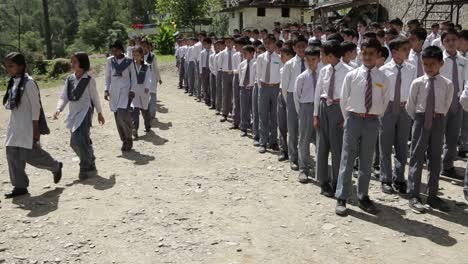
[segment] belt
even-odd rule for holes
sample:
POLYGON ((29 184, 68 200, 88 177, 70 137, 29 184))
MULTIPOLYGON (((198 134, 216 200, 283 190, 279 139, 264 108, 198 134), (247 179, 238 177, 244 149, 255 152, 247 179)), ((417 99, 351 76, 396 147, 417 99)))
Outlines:
POLYGON ((374 114, 363 113, 349 112, 352 114, 358 117, 366 119, 367 118, 375 118, 379 116, 374 114))
MULTIPOLYGON (((338 104, 340 103, 340 99, 335 99, 331 101, 332 106, 333 105, 338 104)), ((323 100, 321 101, 327 102, 328 99, 323 97, 319 99, 323 100)))
MULTIPOLYGON (((401 102, 400 105, 400 107, 405 107, 407 103, 408 102, 401 102)), ((393 104, 393 101, 390 101, 391 104, 393 104)))
POLYGON ((279 87, 280 84, 278 83, 274 84, 261 82, 261 86, 264 87, 276 87, 274 88, 279 87))
POLYGON ((223 71, 223 73, 231 75, 235 72, 232 71, 223 71))
POLYGON ((438 118, 446 116, 444 114, 440 113, 433 113, 433 118, 437 118, 438 116, 438 118))

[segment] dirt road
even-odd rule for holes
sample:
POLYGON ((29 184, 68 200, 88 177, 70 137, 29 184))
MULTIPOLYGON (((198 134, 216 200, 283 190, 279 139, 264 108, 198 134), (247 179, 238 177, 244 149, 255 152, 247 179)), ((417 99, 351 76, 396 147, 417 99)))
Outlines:
MULTIPOLYGON (((175 69, 167 64, 162 73, 164 83, 159 91, 159 122, 153 133, 143 137, 133 145, 136 151, 122 156, 114 120, 105 104, 107 122, 104 127, 94 127, 92 133, 100 177, 78 183, 78 161, 68 144, 70 135, 63 125, 64 114, 59 121, 48 120, 53 134, 43 138, 42 143, 53 155, 64 162, 64 177, 60 185, 54 185, 50 174, 29 167, 31 196, 13 200, 2 200, 0 214, 0 263, 227 263, 445 263, 468 263, 468 216, 462 196, 462 180, 443 179, 440 184, 444 199, 451 200, 452 212, 447 214, 434 211, 424 215, 417 215, 408 209, 407 199, 381 194, 378 183, 372 182, 370 196, 377 201, 381 213, 376 217, 367 215, 353 205, 351 215, 345 218, 334 216, 335 201, 319 196, 319 188, 312 184, 302 185, 297 182, 297 174, 290 171, 288 163, 278 163, 276 154, 259 155, 248 139, 241 138, 238 131, 228 131, 228 124, 221 124, 214 113, 177 90, 175 69)), ((10 187, 3 143, 0 150, 0 192, 8 192, 10 187)), ((41 91, 47 114, 52 116, 60 88, 41 91)), ((6 124, 8 112, 3 109, 0 113, 0 122, 6 124)), ((463 168, 465 163, 461 161, 456 164, 463 168)), ((97 82, 102 89, 102 77, 97 82)), ((5 135, 4 124, 0 134, 5 135)))

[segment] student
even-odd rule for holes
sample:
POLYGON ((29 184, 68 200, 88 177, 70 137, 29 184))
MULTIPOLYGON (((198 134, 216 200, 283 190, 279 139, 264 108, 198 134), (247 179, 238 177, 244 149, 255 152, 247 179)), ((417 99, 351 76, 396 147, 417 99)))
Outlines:
POLYGON ((156 55, 152 53, 152 45, 148 40, 141 41, 145 53, 144 58, 145 62, 149 65, 152 72, 152 85, 150 91, 150 99, 148 107, 151 119, 156 119, 157 105, 157 84, 162 85, 162 81, 157 61, 156 55))
POLYGON ((383 115, 389 100, 389 82, 386 76, 376 68, 376 62, 381 46, 377 39, 366 39, 362 45, 362 66, 348 73, 344 79, 340 101, 341 110, 345 119, 344 128, 342 153, 336 193, 337 202, 336 211, 337 215, 347 215, 346 201, 351 194, 353 165, 356 158, 359 157, 359 174, 357 186, 358 204, 361 209, 374 215, 378 211, 369 197, 368 192, 371 175, 372 160, 378 135, 378 129, 379 125, 378 118, 383 115))
POLYGON ((117 128, 122 144, 121 150, 125 152, 131 150, 133 146, 132 131, 133 127, 130 109, 130 105, 135 95, 131 81, 131 71, 133 63, 132 59, 125 57, 122 42, 117 40, 109 46, 112 54, 107 60, 105 75, 105 100, 109 101, 110 110, 114 113, 115 120, 117 128))
POLYGON ((281 80, 281 90, 286 92, 285 101, 286 99, 287 117, 288 139, 288 152, 291 169, 295 171, 299 170, 298 161, 298 156, 299 124, 298 113, 299 109, 296 108, 294 97, 295 84, 297 77, 307 69, 305 58, 305 50, 308 44, 307 40, 302 36, 295 40, 293 44, 294 47, 295 57, 284 64, 281 80))
MULTIPOLYGON (((288 149, 288 141, 287 110, 286 102, 287 94, 287 85, 281 85, 281 93, 279 93, 277 103, 277 112, 279 136, 280 154, 278 159, 280 162, 283 161, 289 160, 288 149)), ((281 51, 281 60, 283 64, 287 63, 289 60, 293 59, 296 54, 295 53, 292 48, 288 47, 283 47, 281 51)), ((283 76, 284 72, 284 66, 280 70, 280 75, 283 76)))
MULTIPOLYGON (((464 90, 460 98, 460 103, 465 111, 464 114, 468 112, 468 89, 464 89, 464 90)), ((464 185, 464 197, 468 202, 468 161, 467 163, 467 167, 465 172, 464 185)))
POLYGON ((376 67, 380 68, 381 67, 383 66, 390 56, 389 51, 387 48, 387 47, 382 46, 376 62, 376 67))
MULTIPOLYGON (((307 65, 305 71, 300 74, 295 81, 295 87, 293 92, 294 99, 298 113, 298 129, 299 138, 298 147, 299 151, 298 156, 298 164, 300 172, 298 179, 300 183, 307 183, 310 172, 310 143, 314 141, 315 133, 313 125, 313 113, 315 101, 315 91, 319 73, 320 49, 316 48, 307 48, 304 52, 304 58, 307 65)), ((296 49, 299 55, 300 50, 296 49)))
POLYGON ((282 64, 280 56, 274 52, 276 40, 273 35, 269 34, 267 38, 265 44, 267 51, 257 58, 257 66, 256 70, 259 81, 259 91, 258 98, 259 118, 260 122, 259 126, 260 136, 260 142, 259 153, 264 154, 266 150, 268 144, 271 150, 277 151, 279 150, 277 142, 277 118, 276 114, 277 110, 277 98, 280 91, 280 84, 281 80, 280 75, 280 71, 282 64))
POLYGON ((454 29, 454 23, 453 23, 450 21, 444 21, 440 23, 439 37, 433 40, 429 45, 437 46, 438 47, 443 49, 442 41, 441 38, 441 34, 449 30, 450 29, 454 29))
POLYGON ((6 199, 28 194, 29 179, 26 173, 25 168, 26 164, 53 172, 53 180, 56 184, 61 180, 63 163, 57 161, 47 152, 40 147, 40 135, 49 131, 41 131, 41 121, 45 123, 45 118, 40 100, 39 89, 33 79, 26 72, 26 61, 24 55, 17 52, 13 52, 6 55, 4 62, 6 71, 11 78, 9 80, 6 93, 3 99, 3 104, 7 110, 11 111, 9 122, 7 127, 5 144, 6 148, 6 157, 8 164, 10 179, 13 189, 10 193, 5 194, 6 199))
POLYGON ((408 21, 407 20, 406 26, 407 24, 408 31, 411 31, 421 27, 420 21, 417 19, 412 19, 408 21))
POLYGON ((441 159, 446 116, 452 104, 454 88, 450 80, 444 77, 439 73, 444 63, 443 53, 441 49, 435 46, 430 46, 422 51, 422 56, 425 75, 414 80, 411 86, 409 98, 406 108, 408 113, 414 121, 412 131, 412 139, 409 166, 409 175, 408 179, 410 196, 409 207, 416 212, 423 213, 426 209, 420 198, 420 194, 421 176, 425 157, 427 151, 429 173, 428 182, 428 195, 427 204, 433 208, 445 211, 449 211, 449 206, 441 199, 437 196, 438 188, 439 175, 441 167, 441 159))
POLYGON ((392 194, 396 191, 405 194, 407 187, 405 181, 405 168, 407 160, 408 144, 408 136, 410 133, 411 123, 411 119, 405 108, 409 94, 410 85, 416 77, 416 68, 411 64, 406 61, 409 55, 410 49, 410 43, 408 39, 400 37, 390 41, 389 46, 392 52, 392 61, 379 69, 387 76, 389 81, 390 101, 384 116, 380 118, 379 144, 380 156, 380 173, 381 189, 383 193, 392 194), (394 155, 395 166, 392 171, 392 145, 394 148, 395 157, 394 155))
POLYGON ((136 45, 135 42, 136 41, 132 38, 129 38, 128 40, 128 44, 127 48, 126 53, 125 55, 130 58, 132 58, 133 47, 136 45))
POLYGON ((95 107, 98 116, 98 120, 101 125, 105 123, 100 102, 98 93, 96 87, 96 80, 88 74, 90 67, 90 63, 88 55, 82 52, 78 52, 73 55, 71 59, 71 65, 74 73, 67 77, 63 91, 58 101, 57 110, 54 115, 54 119, 57 119, 68 103, 69 105, 69 113, 66 121, 67 127, 71 132, 70 145, 80 160, 80 164, 79 179, 84 180, 97 174, 94 152, 90 135, 90 131, 92 120, 92 113, 95 107))
MULTIPOLYGON (((459 143, 458 156, 464 158, 466 157, 466 153, 468 153, 468 111, 463 111, 463 114, 461 132, 459 143)), ((468 30, 462 30, 460 33, 460 37, 459 41, 458 50, 459 54, 467 60, 468 60, 468 30)))
POLYGON ((445 143, 444 145, 442 175, 452 177, 456 176, 454 165, 457 155, 457 146, 460 134, 463 107, 460 107, 458 98, 463 90, 463 87, 466 81, 466 87, 468 87, 468 61, 457 53, 457 43, 459 40, 459 33, 453 29, 450 29, 442 33, 441 39, 444 49, 443 55, 444 63, 439 73, 444 77, 452 81, 454 89, 452 104, 446 117, 445 138, 445 143))
POLYGON ((193 96, 195 87, 196 62, 195 57, 193 50, 194 49, 194 45, 197 40, 196 38, 193 38, 189 40, 188 46, 186 54, 187 70, 187 88, 186 93, 190 94, 189 95, 189 96, 193 96))
POLYGON ((403 23, 400 18, 391 19, 389 23, 391 28, 397 31, 398 35, 403 36, 401 37, 406 37, 405 32, 403 30, 403 23))
POLYGON ((187 85, 186 81, 185 83, 186 61, 186 53, 188 48, 187 45, 187 41, 186 39, 182 39, 180 42, 180 45, 178 51, 179 61, 180 59, 179 66, 179 89, 184 89, 187 85))
POLYGON ((220 58, 220 65, 222 68, 222 118, 219 122, 226 122, 229 114, 232 110, 232 105, 233 79, 234 69, 233 56, 234 52, 233 45, 233 37, 228 37, 225 39, 226 47, 221 53, 220 58))
POLYGON ((255 84, 256 72, 256 68, 254 56, 255 54, 255 49, 252 45, 248 45, 243 47, 243 55, 244 59, 239 65, 238 69, 239 75, 240 97, 240 112, 241 117, 240 128, 242 132, 241 137, 247 136, 247 131, 251 126, 251 117, 252 95, 252 90, 255 84))
POLYGON ((199 72, 201 73, 200 78, 202 86, 203 95, 205 104, 209 107, 211 102, 210 97, 210 74, 211 76, 209 61, 210 61, 210 57, 214 52, 212 49, 212 42, 211 38, 208 38, 208 37, 203 39, 202 44, 203 42, 203 49, 200 54, 199 61, 199 72))
POLYGON ((416 69, 417 73, 417 77, 420 77, 424 75, 424 74, 421 55, 427 34, 426 30, 421 28, 417 28, 409 32, 409 41, 411 46, 411 50, 408 58, 408 62, 413 65, 416 69))
POLYGON ((214 46, 214 52, 212 52, 209 58, 210 79, 210 109, 215 111, 216 107, 216 94, 217 74, 218 70, 216 66, 216 55, 220 52, 219 47, 219 41, 216 41, 213 46, 214 46))
POLYGON ((194 41, 196 42, 193 47, 192 54, 192 56, 194 56, 195 65, 194 86, 194 91, 193 91, 195 98, 198 102, 201 102, 202 97, 201 84, 201 72, 199 71, 199 67, 200 61, 199 61, 201 50, 202 52, 203 46, 203 42, 202 44, 203 39, 207 37, 207 33, 203 31, 198 34, 198 39, 194 41))
POLYGON ((440 27, 438 23, 433 23, 431 26, 431 32, 427 37, 425 41, 425 47, 431 45, 431 44, 434 40, 439 38, 440 37, 439 30, 440 27))
POLYGON ((357 56, 357 45, 352 42, 348 41, 345 41, 341 43, 341 50, 343 54, 341 61, 345 64, 353 68, 357 68, 358 66, 354 61, 356 60, 357 56))
POLYGON ((335 193, 336 189, 342 149, 344 119, 340 107, 340 100, 342 84, 347 73, 354 69, 352 67, 340 61, 343 50, 339 42, 335 41, 328 41, 323 44, 322 48, 323 56, 322 60, 327 64, 320 72, 315 92, 314 107, 314 117, 313 124, 318 133, 317 156, 317 179, 319 180, 321 188, 321 194, 327 197, 333 197, 335 193), (330 152, 332 157, 331 174, 328 168, 328 159, 330 152))
POLYGON ((226 47, 225 42, 225 40, 221 40, 218 42, 219 48, 219 52, 215 57, 215 66, 217 70, 216 82, 216 115, 221 115, 222 107, 222 100, 223 88, 222 84, 223 80, 223 69, 222 60, 223 52, 226 47))
MULTIPOLYGON (((259 74, 260 73, 256 72, 256 76, 255 85, 253 89, 252 96, 252 129, 253 139, 254 143, 252 144, 256 147, 260 146, 259 140, 260 142, 259 119, 259 110, 258 106, 259 100, 258 100, 260 80, 259 82, 259 74)), ((255 59, 256 59, 265 52, 266 52, 265 45, 261 44, 256 48, 255 59)), ((256 42, 255 41, 254 44, 254 48, 256 44, 256 42)))
POLYGON ((241 38, 236 38, 234 41, 234 47, 236 51, 232 57, 234 70, 233 81, 233 86, 232 84, 233 89, 232 93, 233 97, 232 99, 233 103, 232 115, 233 121, 233 126, 229 129, 239 129, 240 121, 241 117, 240 108, 241 108, 240 103, 240 90, 239 73, 238 71, 239 65, 243 60, 243 51, 242 49, 244 45, 244 40, 241 38))

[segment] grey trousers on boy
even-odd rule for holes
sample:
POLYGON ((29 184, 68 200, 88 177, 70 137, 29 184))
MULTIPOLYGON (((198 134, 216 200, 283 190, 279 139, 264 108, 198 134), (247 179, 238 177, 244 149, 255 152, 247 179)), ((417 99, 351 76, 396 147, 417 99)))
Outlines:
POLYGON ((425 117, 424 113, 416 113, 415 119, 413 125, 412 131, 411 154, 409 164, 409 174, 408 178, 409 192, 411 197, 419 197, 420 191, 422 170, 425 157, 427 153, 429 175, 428 179, 429 197, 437 197, 439 176, 441 168, 441 157, 444 138, 445 118, 441 116, 433 118, 432 128, 429 130, 424 129, 424 123, 425 117))
POLYGON ((90 111, 86 116, 78 129, 72 132, 71 136, 70 145, 78 157, 79 157, 80 163, 79 165, 81 170, 91 169, 95 167, 95 159, 94 152, 90 135, 92 112, 90 111))
POLYGON ((288 92, 286 101, 287 111, 287 115, 288 137, 288 148, 289 160, 294 163, 298 163, 298 150, 299 130, 298 111, 295 106, 294 95, 292 92, 288 92))
POLYGON ((239 75, 240 74, 234 74, 233 81, 233 95, 232 93, 233 99, 233 125, 235 126, 239 126, 241 118, 241 117, 240 95, 239 75))
POLYGON ((279 84, 273 87, 260 87, 259 90, 258 102, 259 114, 259 119, 260 145, 265 146, 268 144, 273 145, 277 144, 277 98, 280 91, 279 84))
POLYGON ((288 154, 288 148, 287 135, 288 131, 287 120, 287 113, 286 102, 284 98, 282 93, 280 92, 278 96, 278 102, 277 111, 278 119, 279 141, 280 149, 281 153, 288 154))
POLYGON ((117 112, 114 112, 114 115, 117 128, 121 141, 127 146, 131 148, 133 145, 132 132, 133 126, 132 122, 131 113, 126 109, 118 109, 117 112))
POLYGON ((216 86, 217 82, 216 74, 212 73, 210 75, 210 103, 212 107, 215 106, 216 106, 216 98, 217 90, 216 86))
POLYGON ((223 81, 222 88, 223 86, 222 93, 222 115, 227 118, 229 114, 232 110, 232 98, 233 86, 232 88, 233 82, 233 74, 228 72, 223 72, 223 81))
POLYGON ((201 85, 202 83, 201 78, 201 74, 199 68, 199 63, 198 60, 195 64, 195 72, 194 89, 194 95, 199 98, 201 99, 202 94, 201 93, 201 85))
POLYGON ((299 153, 298 155, 299 169, 307 175, 308 175, 311 168, 310 163, 310 143, 314 142, 315 132, 313 125, 314 109, 314 103, 300 103, 299 116, 298 129, 299 127, 299 153))
POLYGON ((343 137, 343 123, 344 121, 339 103, 327 105, 325 100, 321 100, 320 102, 318 115, 320 123, 318 131, 319 136, 317 138, 318 141, 317 146, 317 178, 322 186, 329 185, 334 190, 336 190, 338 176, 340 165, 340 161, 342 153, 343 137), (328 169, 328 158, 331 151, 331 174, 328 169))
POLYGON ((459 151, 468 152, 468 111, 462 111, 462 117, 461 132, 458 147, 459 151))
POLYGON ((51 172, 58 172, 60 169, 59 162, 52 158, 50 154, 44 150, 37 144, 33 142, 33 148, 29 149, 18 147, 6 147, 6 156, 8 164, 11 184, 16 188, 27 188, 29 185, 29 179, 25 171, 26 163, 40 169, 48 170, 51 172))
POLYGON ((346 200, 350 197, 352 186, 352 176, 355 159, 359 156, 359 174, 357 182, 357 195, 360 200, 368 196, 369 183, 371 178, 371 171, 376 140, 378 136, 379 122, 378 117, 361 117, 353 113, 349 113, 344 125, 343 140, 343 144, 341 160, 336 193, 335 195, 337 199, 346 200))
POLYGON ((254 87, 240 87, 240 113, 241 117, 240 128, 241 130, 245 131, 250 128, 251 128, 251 119, 252 97, 252 88, 254 87))
POLYGON ((179 89, 181 89, 187 84, 183 81, 185 81, 185 67, 186 63, 185 62, 185 58, 183 58, 180 60, 179 71, 179 89))
POLYGON ((187 74, 188 84, 188 90, 190 94, 193 94, 195 89, 195 83, 196 69, 196 65, 194 61, 190 61, 188 64, 188 70, 187 74))
POLYGON ((461 124, 462 120, 462 112, 463 110, 460 104, 457 112, 453 112, 449 111, 446 116, 445 139, 444 149, 443 154, 443 169, 446 170, 452 169, 454 166, 454 162, 457 158, 458 153, 457 152, 457 147, 460 135, 461 124))
POLYGON ((380 154, 380 178, 381 182, 390 184, 394 182, 399 183, 405 182, 405 169, 407 162, 407 157, 408 149, 407 138, 410 133, 411 125, 411 119, 404 106, 401 106, 399 113, 392 113, 392 102, 390 102, 386 112, 383 117, 380 118, 379 144, 380 154), (394 147, 395 154, 394 159, 394 165, 395 167, 392 173, 392 147, 394 147))
POLYGON ((257 83, 253 88, 252 95, 252 132, 254 140, 258 140, 260 139, 259 126, 259 119, 258 102, 259 87, 257 83))
POLYGON ((222 110, 222 102, 223 96, 222 98, 223 90, 223 77, 224 73, 222 71, 218 71, 217 73, 216 80, 216 110, 219 112, 223 111, 222 110))
POLYGON ((202 69, 201 78, 202 88, 203 92, 203 96, 205 104, 209 105, 210 103, 210 71, 208 68, 204 68, 202 69))

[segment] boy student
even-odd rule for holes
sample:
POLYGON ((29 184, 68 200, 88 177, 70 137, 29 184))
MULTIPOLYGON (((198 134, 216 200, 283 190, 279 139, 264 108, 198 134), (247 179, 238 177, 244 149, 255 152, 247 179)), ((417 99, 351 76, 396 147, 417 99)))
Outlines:
POLYGON ((232 110, 232 103, 233 81, 234 68, 233 57, 235 51, 233 48, 233 39, 234 38, 230 37, 225 38, 226 47, 220 54, 220 65, 222 69, 223 74, 222 75, 222 118, 219 122, 226 122, 229 114, 232 110))
MULTIPOLYGON (((259 101, 258 98, 260 85, 259 80, 259 75, 257 71, 256 74, 255 85, 252 92, 252 129, 253 139, 254 143, 252 144, 256 147, 260 146, 259 140, 260 142, 259 121, 259 110, 258 105, 259 101)), ((253 44, 256 49, 255 58, 256 59, 262 54, 266 51, 265 46, 262 44, 257 43, 259 42, 254 42, 253 44)))
POLYGON ((441 165, 441 159, 446 115, 451 107, 454 91, 454 87, 451 81, 440 74, 440 70, 444 63, 443 53, 441 49, 435 46, 430 46, 423 50, 422 55, 423 63, 425 74, 413 81, 410 90, 410 94, 406 108, 408 113, 414 121, 412 131, 412 139, 410 155, 408 184, 410 196, 409 207, 416 212, 423 213, 426 209, 420 198, 421 175, 424 161, 427 151, 429 173, 428 182, 428 197, 427 202, 432 208, 444 211, 448 211, 449 207, 443 200, 437 197, 439 176, 441 165))
POLYGON ((436 47, 443 48, 442 42, 441 39, 441 34, 449 30, 450 29, 454 29, 454 23, 453 23, 450 21, 444 21, 440 23, 440 30, 439 37, 433 40, 429 45, 438 46, 436 47))
POLYGON ((179 89, 182 89, 187 86, 186 79, 185 80, 186 62, 186 53, 188 48, 187 45, 187 41, 185 38, 180 40, 180 44, 178 50, 177 49, 179 60, 180 60, 179 65, 179 89))
POLYGON ((223 40, 219 40, 218 43, 219 52, 215 56, 215 60, 214 64, 217 71, 216 82, 216 99, 215 97, 216 105, 216 115, 220 115, 222 110, 222 98, 223 88, 222 84, 223 80, 223 75, 221 59, 223 54, 224 49, 226 48, 225 41, 223 40))
POLYGON ((410 85, 416 77, 416 68, 411 64, 406 61, 410 51, 410 43, 408 39, 400 37, 390 41, 389 45, 393 59, 388 63, 379 69, 388 77, 390 85, 389 89, 390 93, 390 101, 384 116, 379 119, 381 124, 379 135, 380 170, 381 190, 387 194, 393 194, 396 190, 403 194, 406 193, 406 186, 404 173, 407 160, 408 144, 408 137, 411 127, 411 119, 405 108, 409 93, 410 85), (392 171, 392 145, 394 148, 394 154, 395 167, 392 171))
POLYGON ((328 197, 333 197, 336 190, 341 155, 342 151, 343 131, 343 115, 340 108, 340 100, 342 84, 347 73, 354 69, 340 60, 343 50, 339 42, 335 41, 327 41, 322 45, 323 57, 322 59, 326 64, 318 76, 318 81, 315 89, 314 110, 314 117, 313 124, 318 133, 317 156, 317 179, 319 180, 321 188, 321 194, 328 197), (328 166, 328 157, 331 152, 332 159, 331 173, 329 173, 328 166))
POLYGON ((195 100, 199 101, 200 103, 202 98, 202 94, 201 85, 202 85, 201 78, 201 74, 199 66, 200 62, 199 60, 200 58, 200 54, 203 49, 203 45, 202 43, 203 39, 207 37, 207 33, 203 31, 198 34, 198 38, 196 43, 194 44, 192 52, 194 57, 195 63, 195 71, 194 90, 195 100))
POLYGON ((299 127, 298 113, 299 109, 296 109, 296 106, 294 98, 294 94, 296 78, 307 69, 305 58, 305 50, 309 42, 302 35, 294 41, 293 45, 296 56, 284 64, 281 79, 281 87, 284 95, 286 91, 285 101, 286 99, 287 117, 288 139, 288 152, 291 169, 296 171, 299 170, 298 161, 298 144, 299 136, 298 125, 299 127))
POLYGON ((234 71, 233 82, 232 88, 233 87, 232 93, 233 97, 233 111, 232 109, 233 124, 230 129, 239 129, 240 121, 241 117, 240 100, 240 90, 239 73, 238 71, 239 65, 243 60, 243 51, 242 49, 244 45, 244 40, 241 38, 236 38, 234 41, 234 47, 236 51, 233 55, 233 67, 234 71))
POLYGON ((211 73, 210 68, 210 57, 214 52, 212 49, 212 42, 211 38, 208 38, 208 37, 203 39, 202 43, 203 45, 203 49, 200 54, 199 59, 199 66, 200 78, 202 86, 203 95, 205 104, 209 107, 211 102, 210 99, 210 77, 211 73))
POLYGON ((259 81, 259 87, 258 102, 260 125, 259 123, 260 141, 259 153, 266 153, 267 143, 271 149, 275 151, 279 150, 277 142, 277 118, 276 114, 277 110, 277 97, 280 92, 280 84, 281 80, 280 75, 280 71, 282 64, 280 56, 274 52, 276 39, 270 33, 266 39, 265 46, 267 51, 258 57, 256 69, 259 81))
POLYGON ((440 37, 439 31, 439 27, 440 27, 438 23, 433 23, 431 26, 431 32, 427 37, 424 45, 427 46, 431 45, 432 41, 440 37))
MULTIPOLYGON (((458 155, 463 158, 466 157, 466 153, 468 153, 468 111, 463 111, 463 117, 462 122, 461 133, 459 143, 459 148, 458 155)), ((463 57, 468 60, 468 30, 463 30, 460 32, 460 36, 458 48, 459 54, 463 57)))
POLYGON ((343 54, 341 61, 345 64, 353 68, 357 68, 358 66, 354 61, 356 60, 357 56, 357 45, 352 42, 348 41, 345 41, 341 43, 341 51, 343 54))
POLYGON ((189 96, 193 96, 195 83, 195 69, 196 65, 195 56, 193 51, 194 49, 194 45, 197 40, 195 38, 191 38, 193 39, 190 39, 188 44, 189 46, 187 50, 186 56, 187 68, 187 88, 186 93, 189 93, 189 96))
POLYGON ((298 118, 299 140, 298 145, 299 149, 298 158, 300 173, 298 179, 300 183, 307 183, 310 172, 310 143, 315 141, 313 137, 315 136, 313 124, 313 120, 315 99, 315 91, 319 74, 319 70, 318 66, 320 61, 320 49, 308 47, 304 52, 305 63, 307 64, 306 70, 303 72, 296 78, 294 92, 294 100, 296 101, 298 112, 298 118))
POLYGON ((412 64, 416 69, 417 77, 420 77, 424 75, 424 74, 421 55, 424 45, 424 44, 427 34, 426 30, 421 28, 416 28, 418 29, 411 30, 409 33, 409 41, 411 46, 411 50, 408 58, 408 62, 412 64))
POLYGON ((343 144, 341 160, 336 192, 337 204, 335 211, 337 215, 347 215, 346 202, 351 194, 353 165, 356 157, 359 157, 359 174, 357 186, 358 203, 360 208, 365 211, 372 214, 376 214, 377 210, 368 195, 369 184, 371 176, 371 170, 376 140, 377 142, 379 124, 378 117, 383 115, 388 104, 389 100, 389 82, 387 77, 380 71, 376 67, 376 62, 381 46, 377 39, 367 39, 362 44, 361 56, 363 65, 347 74, 343 82, 340 104, 343 115, 345 119, 343 137, 343 144))
POLYGON ((247 45, 242 48, 243 55, 244 59, 239 65, 238 69, 239 75, 240 97, 240 115, 241 117, 240 128, 242 132, 241 135, 243 137, 247 136, 247 131, 251 126, 251 117, 252 95, 252 90, 255 84, 256 74, 256 68, 254 56, 255 54, 255 49, 252 45, 247 45))
POLYGON ((132 131, 133 128, 132 123, 131 112, 129 111, 130 105, 135 95, 131 81, 131 68, 133 64, 133 60, 129 58, 125 57, 122 43, 118 40, 114 41, 110 46, 112 56, 107 59, 105 74, 105 100, 109 101, 110 110, 114 113, 115 120, 117 128, 122 144, 121 150, 125 152, 131 150, 133 146, 132 131))
MULTIPOLYGON (((279 134, 280 154, 278 160, 281 161, 285 161, 289 159, 288 150, 288 141, 287 134, 288 136, 287 115, 287 108, 286 104, 287 92, 287 87, 281 85, 281 93, 279 93, 277 103, 278 128, 280 135, 279 134)), ((287 63, 290 60, 296 55, 292 48, 286 47, 281 48, 281 60, 283 64, 287 63)), ((284 66, 280 70, 280 75, 283 76, 284 72, 284 66)))
POLYGON ((150 91, 150 99, 148 108, 149 110, 150 116, 153 120, 156 118, 157 104, 157 84, 162 85, 162 82, 158 65, 156 55, 152 53, 151 48, 152 50, 152 45, 148 40, 141 41, 145 53, 144 58, 145 62, 149 65, 152 72, 152 85, 150 91))
POLYGON ((210 79, 210 109, 215 110, 216 108, 216 87, 217 81, 216 77, 218 71, 216 65, 216 56, 219 52, 219 43, 220 42, 216 41, 213 46, 214 46, 214 52, 212 52, 209 58, 210 79))
MULTIPOLYGON (((468 89, 464 89, 464 90, 460 98, 460 103, 465 111, 464 114, 468 112, 468 89)), ((467 163, 467 167, 465 172, 464 185, 464 197, 468 202, 468 161, 467 163)))
POLYGON ((454 166, 454 162, 457 156, 457 146, 460 134, 463 110, 460 106, 458 98, 463 90, 464 84, 468 87, 468 61, 457 53, 457 43, 459 40, 459 33, 453 29, 450 29, 442 33, 441 39, 444 49, 443 55, 444 57, 444 64, 440 70, 440 74, 453 82, 454 90, 452 103, 446 117, 445 140, 443 158, 443 168, 442 175, 452 177, 456 174, 454 166))

